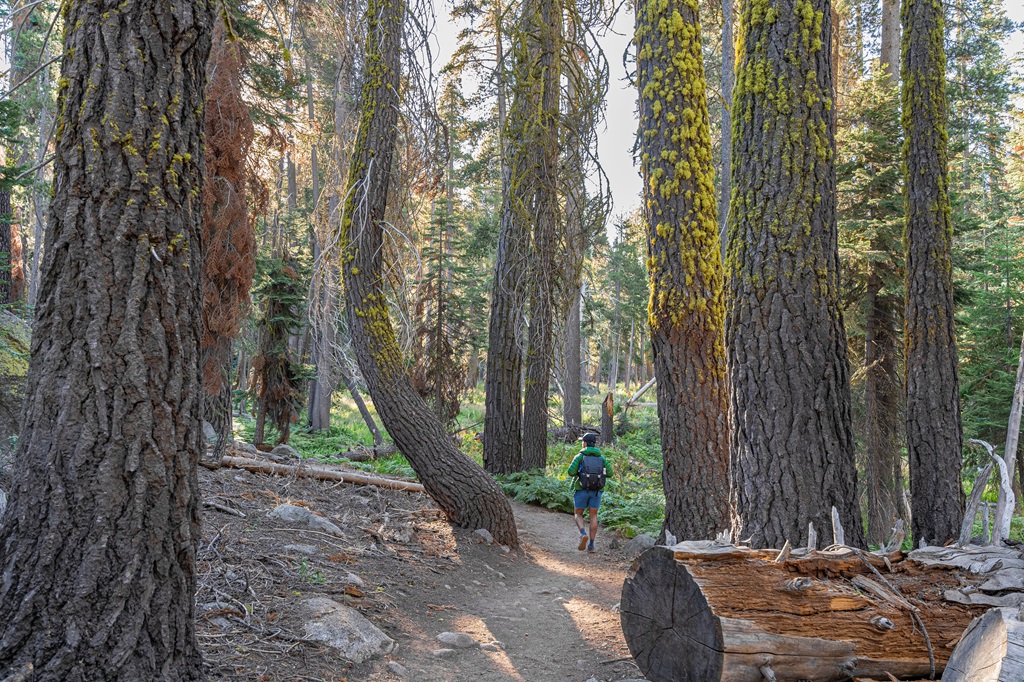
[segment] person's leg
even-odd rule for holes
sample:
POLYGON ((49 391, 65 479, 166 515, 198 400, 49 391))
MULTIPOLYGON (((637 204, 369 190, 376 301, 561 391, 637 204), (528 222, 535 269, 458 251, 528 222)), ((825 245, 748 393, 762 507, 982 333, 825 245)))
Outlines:
POLYGON ((590 517, 590 528, 589 541, 590 539, 589 549, 593 549, 598 527, 598 507, 590 507, 589 511, 590 517))
POLYGON ((574 520, 581 536, 578 547, 581 552, 586 548, 588 540, 585 528, 585 523, 583 517, 584 510, 587 506, 587 501, 588 497, 586 491, 576 491, 574 494, 574 520))

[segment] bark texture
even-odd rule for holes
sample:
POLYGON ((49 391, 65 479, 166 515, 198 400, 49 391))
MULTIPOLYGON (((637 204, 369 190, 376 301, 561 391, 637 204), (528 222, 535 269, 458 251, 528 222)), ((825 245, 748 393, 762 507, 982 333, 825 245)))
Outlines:
POLYGON ((13 215, 11 201, 11 191, 9 187, 0 188, 0 304, 10 304, 12 300, 12 249, 13 215))
POLYGON ((196 464, 201 446, 200 319, 202 124, 206 59, 210 46, 211 10, 206 0, 111 2, 67 3, 54 183, 17 458, 21 465, 0 534, 0 676, 33 665, 33 682, 124 681, 153 680, 176 682, 203 679, 193 623, 198 510, 196 464))
POLYGON ((249 293, 255 272, 256 247, 254 230, 249 218, 246 194, 246 155, 254 133, 248 109, 241 97, 240 62, 237 43, 228 41, 223 20, 214 24, 213 46, 207 68, 207 105, 205 113, 206 160, 203 199, 203 326, 201 367, 204 392, 204 418, 213 426, 217 436, 214 452, 215 459, 219 458, 225 444, 232 440, 232 395, 230 378, 233 355, 232 344, 249 305, 249 293))
POLYGON ((915 543, 942 544, 958 535, 965 502, 961 484, 962 430, 960 410, 957 351, 954 334, 950 207, 947 190, 947 152, 944 33, 944 21, 941 0, 916 0, 902 4, 903 42, 902 78, 906 214, 906 294, 905 317, 906 419, 911 498, 912 530, 915 543))
POLYGON ((658 409, 664 466, 662 476, 666 499, 665 530, 682 539, 709 539, 728 526, 728 443, 723 278, 714 184, 714 169, 696 0, 647 0, 638 4, 636 21, 637 79, 640 94, 641 156, 650 284, 649 323, 657 377, 658 409))
POLYGON ((362 95, 362 113, 352 157, 341 228, 342 262, 347 316, 355 354, 375 406, 389 434, 418 475, 428 493, 454 524, 467 528, 487 528, 498 543, 515 547, 519 542, 510 505, 496 482, 453 445, 445 430, 415 390, 407 372, 389 315, 383 280, 383 228, 397 129, 401 34, 405 6, 401 0, 370 0, 366 10, 367 36, 367 66, 362 95))
POLYGON ((850 544, 862 546, 864 542, 857 497, 846 337, 841 315, 835 203, 833 88, 830 44, 832 13, 829 0, 744 0, 733 110, 733 198, 730 215, 726 266, 728 286, 727 341, 731 386, 731 502, 736 537, 749 538, 755 547, 805 544, 810 521, 819 531, 831 527, 831 506, 837 507, 850 544))

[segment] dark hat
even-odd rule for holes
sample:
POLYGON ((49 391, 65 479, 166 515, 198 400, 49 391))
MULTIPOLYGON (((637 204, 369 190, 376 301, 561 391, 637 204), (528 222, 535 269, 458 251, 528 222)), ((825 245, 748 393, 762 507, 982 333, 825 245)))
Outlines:
POLYGON ((597 435, 593 433, 587 432, 582 437, 582 442, 588 445, 592 445, 596 444, 597 440, 597 435))

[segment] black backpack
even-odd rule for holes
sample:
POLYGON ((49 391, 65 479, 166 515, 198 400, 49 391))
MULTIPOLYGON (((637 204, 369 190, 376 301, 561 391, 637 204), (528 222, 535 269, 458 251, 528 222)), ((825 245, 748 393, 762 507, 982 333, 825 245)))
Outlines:
POLYGON ((578 471, 578 476, 582 490, 595 491, 602 490, 606 482, 606 473, 603 458, 598 455, 583 454, 582 459, 578 471))

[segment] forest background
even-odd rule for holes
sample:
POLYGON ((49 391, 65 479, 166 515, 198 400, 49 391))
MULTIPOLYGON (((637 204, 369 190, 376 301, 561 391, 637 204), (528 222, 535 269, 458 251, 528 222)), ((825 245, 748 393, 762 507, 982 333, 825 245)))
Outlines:
MULTIPOLYGON (((223 428, 256 444, 290 442, 302 456, 326 459, 383 439, 344 326, 336 224, 358 118, 364 34, 359 2, 235 2, 226 4, 215 41, 222 61, 211 74, 211 102, 220 100, 222 156, 208 161, 231 192, 218 207, 253 230, 225 238, 221 271, 229 312, 207 324, 207 346, 223 353, 207 374, 207 390, 231 407, 209 417, 213 440, 223 428)), ((427 6, 418 6, 404 47, 409 64, 441 66, 429 77, 407 69, 398 159, 385 247, 388 252, 388 309, 415 386, 470 456, 481 462, 487 327, 501 213, 500 135, 511 66, 501 51, 515 48, 517 6, 482 0, 438 8, 433 31, 427 6)), ((963 435, 1001 444, 1005 438, 1024 322, 1024 120, 1020 61, 1024 8, 1002 0, 957 0, 946 4, 951 195, 963 435)), ((901 410, 902 242, 903 214, 899 91, 878 67, 883 9, 875 3, 845 0, 836 4, 837 160, 842 300, 849 346, 862 501, 871 542, 877 542, 906 505, 898 492, 907 481, 901 410), (886 477, 873 474, 865 452, 882 441, 894 464, 886 477), (867 358, 867 336, 879 333, 890 345, 882 360, 867 358)), ((636 94, 631 78, 632 7, 592 2, 570 17, 580 36, 570 55, 587 81, 567 87, 562 153, 583 155, 584 180, 560 178, 563 206, 574 184, 582 197, 586 241, 581 271, 580 350, 585 425, 600 423, 600 402, 610 392, 619 406, 654 375, 647 316, 646 228, 638 211, 640 181, 635 162, 636 94)), ((18 320, 29 320, 36 299, 58 102, 61 18, 57 2, 8 3, 3 11, 7 88, 0 110, 4 168, 0 212, 11 215, 0 230, 0 249, 10 260, 0 276, 10 363, 24 363, 28 349, 18 320)), ((627 535, 660 532, 664 508, 658 423, 652 394, 626 414, 617 411, 617 439, 608 449, 621 474, 611 486, 602 521, 627 535)), ((567 509, 565 467, 577 446, 565 443, 551 447, 546 469, 499 476, 506 491, 522 500, 567 509)), ((722 3, 700 2, 713 156, 722 159, 722 3)), ((563 419, 571 310, 556 323, 550 408, 554 428, 563 419)), ((400 453, 358 465, 386 473, 414 474, 400 453)), ((964 478, 969 488, 984 453, 966 448, 964 478)), ((1024 532, 1017 517, 1011 537, 1024 532)))

